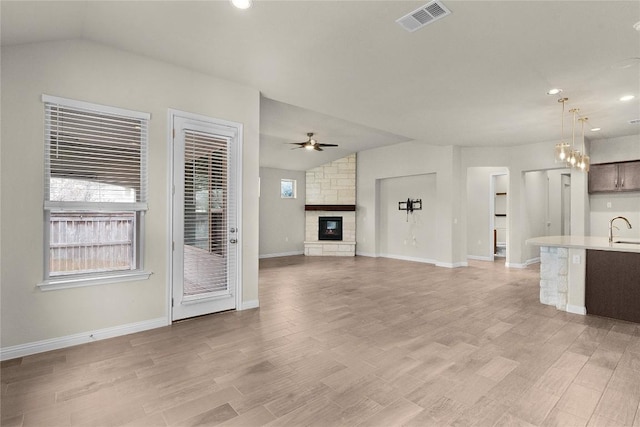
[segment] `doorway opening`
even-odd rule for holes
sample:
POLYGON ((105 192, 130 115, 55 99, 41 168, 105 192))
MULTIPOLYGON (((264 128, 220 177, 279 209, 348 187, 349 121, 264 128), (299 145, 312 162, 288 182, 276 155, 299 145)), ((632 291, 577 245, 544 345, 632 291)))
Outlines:
POLYGON ((507 255, 508 227, 508 183, 508 174, 491 174, 490 179, 490 232, 492 236, 490 240, 492 243, 491 254, 491 259, 500 258, 506 259, 507 255))

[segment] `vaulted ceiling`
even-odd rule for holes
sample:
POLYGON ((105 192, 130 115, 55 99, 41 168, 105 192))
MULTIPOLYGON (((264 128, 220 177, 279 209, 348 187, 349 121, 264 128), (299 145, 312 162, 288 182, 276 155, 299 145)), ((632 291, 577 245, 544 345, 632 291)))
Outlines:
POLYGON ((640 118, 640 32, 632 28, 640 19, 640 1, 442 1, 452 14, 410 34, 394 21, 426 3, 411 1, 255 1, 251 10, 237 10, 227 1, 6 1, 1 2, 2 45, 77 38, 89 40, 168 62, 259 89, 263 95, 261 114, 261 166, 303 170, 355 151, 411 140, 437 145, 506 146, 556 140, 559 136, 560 104, 545 92, 553 87, 563 88, 569 107, 579 107, 592 126, 603 129, 590 138, 608 138, 630 135, 640 135, 640 126, 628 122, 640 118), (307 132, 316 132, 318 141, 341 145, 318 153, 292 149, 288 143, 305 141, 307 132), (624 103, 619 98, 628 93, 637 97, 624 103))

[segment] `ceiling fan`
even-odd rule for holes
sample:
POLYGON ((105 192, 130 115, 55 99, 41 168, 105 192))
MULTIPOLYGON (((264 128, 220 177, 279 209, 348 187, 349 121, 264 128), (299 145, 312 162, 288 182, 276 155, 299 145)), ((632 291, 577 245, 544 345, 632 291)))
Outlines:
POLYGON ((312 132, 307 133, 308 139, 306 142, 290 143, 291 144, 300 145, 292 149, 300 148, 304 148, 308 150, 325 151, 320 147, 337 147, 337 144, 330 144, 318 143, 313 137, 314 133, 312 132))

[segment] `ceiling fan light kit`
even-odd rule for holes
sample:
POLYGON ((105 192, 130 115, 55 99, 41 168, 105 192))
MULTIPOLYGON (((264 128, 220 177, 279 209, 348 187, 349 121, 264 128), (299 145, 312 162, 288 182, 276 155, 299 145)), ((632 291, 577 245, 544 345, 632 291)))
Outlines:
POLYGON ((320 147, 337 147, 337 144, 330 144, 318 143, 318 141, 312 138, 314 134, 313 132, 307 132, 308 140, 303 142, 295 143, 289 143, 299 146, 292 149, 303 148, 310 151, 312 150, 319 151, 325 151, 320 147))

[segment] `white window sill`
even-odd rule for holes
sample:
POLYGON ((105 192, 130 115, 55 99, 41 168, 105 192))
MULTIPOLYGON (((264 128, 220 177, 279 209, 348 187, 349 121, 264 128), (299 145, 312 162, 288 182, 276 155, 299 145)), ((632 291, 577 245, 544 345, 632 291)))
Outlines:
POLYGON ((132 281, 144 280, 148 279, 152 272, 146 271, 127 271, 123 272, 114 272, 105 274, 88 276, 72 276, 53 278, 42 282, 36 285, 43 291, 47 291, 82 287, 132 281))

